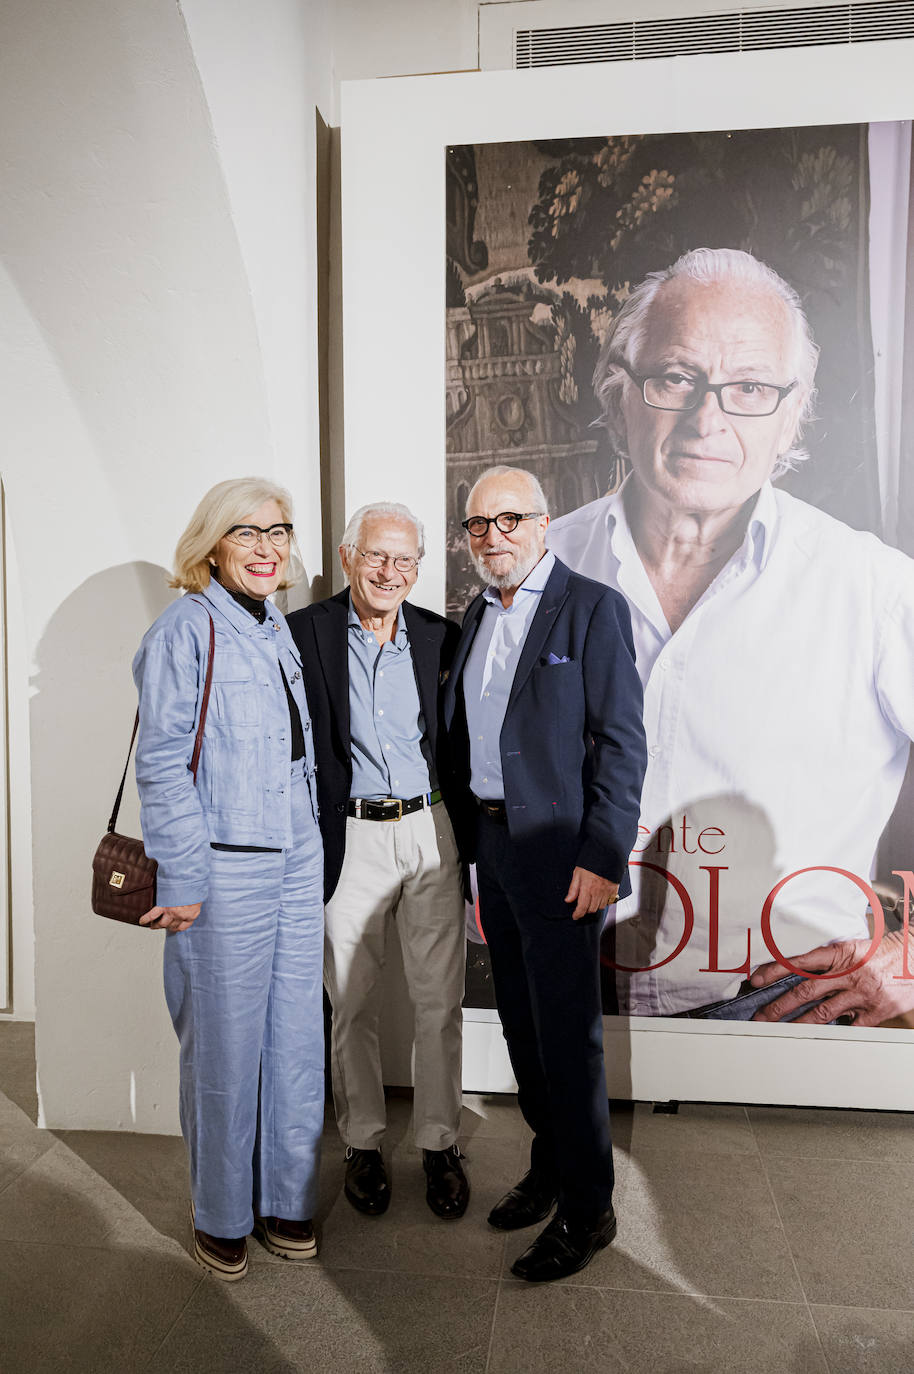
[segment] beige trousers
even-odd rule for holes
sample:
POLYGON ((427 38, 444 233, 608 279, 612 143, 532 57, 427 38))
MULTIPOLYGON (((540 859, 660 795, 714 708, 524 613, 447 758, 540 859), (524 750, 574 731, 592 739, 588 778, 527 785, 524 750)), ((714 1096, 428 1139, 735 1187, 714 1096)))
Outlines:
POLYGON ((345 856, 339 883, 325 910, 324 980, 333 1010, 331 1049, 332 1081, 338 1129, 345 1145, 368 1150, 380 1146, 387 1125, 378 1034, 386 940, 393 925, 399 937, 407 985, 414 1010, 414 1135, 417 1148, 444 1149, 456 1141, 461 1099, 462 1004, 465 974, 464 902, 460 888, 460 866, 451 825, 442 802, 392 822, 347 818, 345 856))

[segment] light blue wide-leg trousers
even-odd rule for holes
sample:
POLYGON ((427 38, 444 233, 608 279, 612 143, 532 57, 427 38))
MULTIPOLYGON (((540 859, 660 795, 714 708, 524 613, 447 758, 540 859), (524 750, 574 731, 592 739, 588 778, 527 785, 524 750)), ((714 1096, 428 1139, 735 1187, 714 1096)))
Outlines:
POLYGON ((166 998, 180 1045, 180 1110, 182 1130, 188 1149, 197 1228, 217 1237, 241 1237, 252 1232, 254 1215, 309 1219, 316 1207, 324 1101, 322 981, 323 912, 321 839, 302 763, 292 767, 293 848, 277 853, 212 852, 210 892, 190 930, 166 937, 164 965, 166 998))

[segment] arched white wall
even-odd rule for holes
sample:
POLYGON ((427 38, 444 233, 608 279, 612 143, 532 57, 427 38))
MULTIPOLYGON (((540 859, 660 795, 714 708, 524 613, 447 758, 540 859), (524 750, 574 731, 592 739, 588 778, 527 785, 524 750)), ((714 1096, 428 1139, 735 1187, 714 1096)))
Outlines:
MULTIPOLYGON (((324 3, 272 3, 268 42, 252 43, 253 6, 227 0, 217 6, 190 0, 185 19, 170 0, 86 0, 64 7, 52 0, 7 0, 0 19, 0 382, 4 395, 2 471, 20 591, 23 656, 31 665, 30 778, 13 778, 13 805, 30 791, 36 950, 37 1037, 42 1120, 50 1126, 171 1130, 176 1126, 175 1054, 160 987, 161 937, 104 923, 89 913, 89 860, 110 808, 136 703, 128 665, 144 628, 169 598, 164 576, 178 533, 202 491, 223 477, 259 469, 290 485, 302 514, 302 547, 309 577, 321 571, 315 493, 318 489, 313 152, 315 105, 330 96, 324 3)), ((132 805, 123 826, 137 824, 132 805)))

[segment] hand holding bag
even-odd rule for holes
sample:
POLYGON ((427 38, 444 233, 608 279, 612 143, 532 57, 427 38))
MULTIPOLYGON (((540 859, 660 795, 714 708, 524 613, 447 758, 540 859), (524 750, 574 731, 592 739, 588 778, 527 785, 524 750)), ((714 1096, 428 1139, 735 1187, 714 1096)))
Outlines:
MULTIPOLYGON (((156 905, 156 861, 147 856, 141 839, 119 835, 115 829, 130 760, 139 725, 139 712, 137 712, 124 769, 106 832, 98 845, 93 859, 92 896, 92 909, 97 915, 137 926, 141 917, 156 905)), ((198 768, 212 679, 215 642, 214 622, 207 611, 210 620, 209 653, 199 719, 190 769, 196 786, 198 768)))

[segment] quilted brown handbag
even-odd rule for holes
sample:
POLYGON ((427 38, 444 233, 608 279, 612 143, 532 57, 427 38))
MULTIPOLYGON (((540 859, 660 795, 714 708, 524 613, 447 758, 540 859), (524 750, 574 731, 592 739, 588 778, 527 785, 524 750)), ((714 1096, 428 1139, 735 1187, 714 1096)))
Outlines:
MULTIPOLYGON (((156 861, 147 856, 141 839, 119 835, 115 829, 124 789, 130 758, 138 730, 139 716, 137 712, 124 769, 106 832, 97 847, 93 860, 92 895, 92 909, 98 915, 125 923, 137 925, 142 917, 156 904, 156 861)), ((209 653, 199 719, 190 768, 196 781, 212 679, 215 639, 214 623, 210 615, 209 653)))

